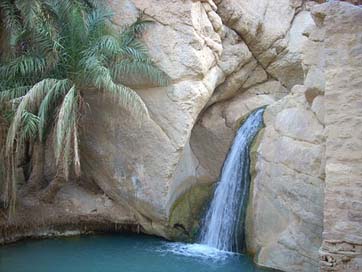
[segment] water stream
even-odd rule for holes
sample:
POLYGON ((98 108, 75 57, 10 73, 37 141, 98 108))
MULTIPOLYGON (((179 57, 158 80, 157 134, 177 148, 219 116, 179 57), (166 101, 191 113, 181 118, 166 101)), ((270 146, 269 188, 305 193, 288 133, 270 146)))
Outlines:
POLYGON ((222 168, 222 172, 209 208, 204 219, 200 239, 200 243, 225 251, 239 252, 243 250, 244 244, 244 219, 246 211, 246 204, 248 199, 248 195, 250 179, 250 166, 249 149, 253 140, 263 124, 263 115, 264 109, 258 109, 251 114, 239 129, 222 168))

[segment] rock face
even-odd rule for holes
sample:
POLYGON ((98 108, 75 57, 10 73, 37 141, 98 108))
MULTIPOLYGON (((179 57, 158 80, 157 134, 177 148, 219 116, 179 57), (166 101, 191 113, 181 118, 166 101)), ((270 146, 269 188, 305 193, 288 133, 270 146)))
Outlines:
POLYGON ((292 94, 267 107, 264 117, 265 127, 257 139, 252 156, 255 165, 252 171, 253 180, 246 226, 248 251, 255 256, 255 261, 260 265, 288 271, 318 271, 319 256, 318 252, 321 242, 321 236, 323 228, 323 212, 324 168, 323 162, 324 152, 324 127, 310 107, 305 96, 306 87, 296 85, 292 90, 292 94))
POLYGON ((86 94, 91 111, 84 119, 84 132, 92 131, 96 133, 84 133, 82 140, 83 177, 96 183, 109 198, 130 207, 146 232, 173 238, 175 227, 183 224, 169 220, 175 201, 195 184, 210 184, 216 181, 230 144, 241 121, 255 108, 271 104, 287 94, 292 85, 303 80, 303 73, 292 73, 295 78, 288 77, 285 72, 292 68, 302 72, 301 55, 301 45, 306 39, 301 33, 311 22, 308 11, 302 12, 302 2, 285 1, 275 6, 269 1, 262 1, 255 14, 250 12, 255 9, 253 1, 246 1, 246 7, 234 2, 222 2, 217 5, 212 1, 172 1, 133 1, 111 1, 115 10, 123 11, 116 19, 116 23, 123 24, 120 20, 125 12, 128 23, 137 17, 139 11, 156 22, 143 37, 154 59, 172 78, 173 84, 166 88, 157 88, 147 85, 137 90, 146 103, 152 117, 140 125, 108 98, 101 100, 94 94, 86 94), (230 11, 248 14, 246 23, 256 25, 245 29, 241 22, 234 23, 228 19, 230 11), (275 23, 279 29, 270 28, 270 23, 275 23), (254 27, 259 28, 257 33, 252 31, 254 27))
POLYGON ((268 82, 258 85, 245 92, 238 95, 226 102, 217 103, 207 109, 203 114, 194 127, 192 133, 190 141, 191 147, 193 152, 200 164, 199 171, 199 175, 209 182, 213 182, 217 181, 221 168, 236 131, 239 127, 241 123, 250 112, 260 107, 274 103, 276 98, 274 97, 279 95, 279 91, 286 91, 277 81, 268 81, 268 82))
POLYGON ((362 22, 362 9, 349 4, 336 2, 313 7, 312 13, 317 26, 306 29, 304 33, 309 39, 304 46, 302 63, 306 76, 303 86, 294 86, 291 94, 268 107, 264 116, 266 127, 259 137, 254 149, 253 157, 255 164, 253 171, 254 179, 248 213, 247 226, 248 248, 255 255, 256 263, 288 271, 331 271, 358 271, 362 270, 361 253, 362 221, 360 216, 361 184, 361 154, 359 150, 362 141, 360 128, 361 110, 361 55, 361 26, 355 22, 362 22), (326 198, 323 204, 323 194, 326 198))
POLYGON ((298 83, 303 83, 303 72, 301 64, 301 49, 306 39, 301 34, 306 27, 313 23, 309 13, 302 10, 303 1, 295 0, 270 1, 266 0, 258 1, 248 1, 226 0, 220 2, 218 12, 226 25, 240 35, 242 39, 246 44, 258 66, 262 67, 268 75, 279 80, 285 86, 289 88, 298 83))
POLYGON ((362 71, 361 67, 362 59, 362 9, 345 3, 333 3, 328 5, 324 4, 313 10, 313 14, 325 33, 324 47, 325 57, 325 97, 326 153, 326 167, 324 216, 323 243, 321 249, 321 271, 362 271, 362 151, 362 71))
POLYGON ((166 88, 143 87, 137 90, 147 105, 152 118, 140 124, 108 99, 100 100, 95 94, 88 94, 87 100, 92 112, 85 117, 85 131, 92 131, 96 133, 84 133, 82 148, 83 159, 85 162, 83 172, 89 179, 93 179, 110 198, 120 201, 125 199, 128 205, 138 212, 139 221, 147 232, 168 236, 154 224, 166 226, 173 202, 195 182, 194 173, 198 163, 188 145, 192 128, 200 112, 210 97, 216 85, 222 81, 224 75, 217 63, 222 51, 221 38, 219 32, 221 25, 221 20, 214 11, 214 6, 206 3, 187 1, 139 1, 112 1, 115 11, 127 9, 127 14, 133 14, 133 19, 137 19, 138 12, 143 11, 144 16, 151 18, 155 22, 144 35, 144 39, 154 59, 171 77, 173 84, 166 88))

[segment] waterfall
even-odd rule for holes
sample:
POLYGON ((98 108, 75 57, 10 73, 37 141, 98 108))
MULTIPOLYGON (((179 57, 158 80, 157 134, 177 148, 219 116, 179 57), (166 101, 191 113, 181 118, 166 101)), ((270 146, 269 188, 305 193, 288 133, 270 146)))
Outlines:
POLYGON ((264 109, 263 108, 255 111, 251 114, 239 129, 224 163, 219 181, 216 188, 214 195, 202 224, 200 240, 201 243, 225 251, 232 251, 236 252, 242 250, 244 245, 244 221, 250 181, 250 167, 249 148, 255 136, 262 126, 264 109))

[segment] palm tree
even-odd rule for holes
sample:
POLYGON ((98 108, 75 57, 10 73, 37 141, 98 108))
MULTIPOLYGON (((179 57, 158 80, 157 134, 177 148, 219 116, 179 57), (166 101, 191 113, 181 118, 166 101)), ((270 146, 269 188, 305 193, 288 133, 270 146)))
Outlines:
POLYGON ((46 189, 45 198, 50 200, 64 182, 69 179, 70 166, 76 175, 80 176, 80 163, 78 145, 78 132, 80 115, 84 107, 83 92, 93 90, 111 94, 117 103, 131 112, 137 119, 148 118, 148 111, 142 99, 129 87, 125 85, 125 78, 136 78, 140 75, 151 83, 164 87, 169 81, 168 76, 154 65, 142 43, 138 39, 145 27, 151 22, 138 20, 119 34, 110 22, 112 15, 98 1, 82 0, 30 0, 26 1, 0 0, 0 9, 2 13, 2 25, 9 37, 9 53, 2 57, 3 62, 0 66, 0 102, 3 106, 1 111, 10 113, 10 126, 7 134, 5 147, 7 175, 5 193, 5 203, 13 209, 15 206, 17 188, 15 170, 19 155, 28 142, 32 147, 32 171, 28 184, 38 189, 43 180, 44 150, 45 142, 53 129, 54 150, 56 166, 56 176, 46 189))

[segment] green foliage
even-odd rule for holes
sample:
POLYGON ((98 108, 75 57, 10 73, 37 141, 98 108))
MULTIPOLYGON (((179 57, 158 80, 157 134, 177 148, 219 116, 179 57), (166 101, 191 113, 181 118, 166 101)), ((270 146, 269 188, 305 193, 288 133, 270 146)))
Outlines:
POLYGON ((75 173, 80 174, 80 165, 78 147, 78 124, 82 106, 82 91, 93 89, 111 94, 119 105, 127 109, 138 119, 148 118, 148 111, 142 99, 123 80, 128 77, 140 77, 155 85, 166 86, 169 82, 169 78, 164 72, 157 68, 148 55, 146 49, 138 39, 150 21, 139 20, 119 33, 110 22, 112 15, 103 5, 103 1, 87 0, 0 0, 1 26, 9 38, 9 51, 1 56, 0 73, 0 112, 10 109, 13 113, 6 141, 7 173, 8 202, 14 205, 15 171, 16 154, 21 145, 26 142, 39 141, 43 143, 54 126, 54 150, 58 171, 68 178, 70 164, 74 164, 75 173))

